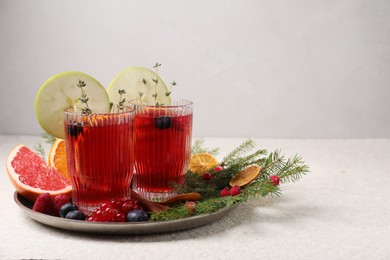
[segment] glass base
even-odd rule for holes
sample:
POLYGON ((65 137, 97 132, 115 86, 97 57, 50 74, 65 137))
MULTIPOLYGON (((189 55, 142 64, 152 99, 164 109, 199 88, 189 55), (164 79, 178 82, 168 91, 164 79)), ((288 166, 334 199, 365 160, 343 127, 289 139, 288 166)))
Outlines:
POLYGON ((172 192, 150 192, 140 189, 133 187, 133 190, 141 196, 146 199, 153 202, 160 202, 165 200, 171 197, 176 195, 176 193, 172 192))

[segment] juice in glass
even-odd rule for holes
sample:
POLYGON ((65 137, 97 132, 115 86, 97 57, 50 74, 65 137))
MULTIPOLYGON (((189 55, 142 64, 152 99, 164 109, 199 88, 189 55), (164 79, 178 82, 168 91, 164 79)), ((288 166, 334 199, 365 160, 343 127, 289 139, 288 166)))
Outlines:
POLYGON ((133 189, 141 195, 146 198, 153 201, 160 201, 173 195, 173 183, 183 183, 191 155, 192 129, 192 102, 184 100, 172 99, 172 106, 162 106, 158 107, 143 105, 135 103, 136 114, 134 120, 134 140, 135 174, 133 178, 133 189))
POLYGON ((134 110, 130 108, 126 108, 124 112, 109 114, 100 114, 82 115, 74 113, 70 111, 65 111, 65 126, 67 153, 67 166, 73 189, 72 200, 86 215, 90 215, 98 205, 113 198, 120 199, 130 199, 130 185, 134 164, 133 139, 133 126, 134 110))

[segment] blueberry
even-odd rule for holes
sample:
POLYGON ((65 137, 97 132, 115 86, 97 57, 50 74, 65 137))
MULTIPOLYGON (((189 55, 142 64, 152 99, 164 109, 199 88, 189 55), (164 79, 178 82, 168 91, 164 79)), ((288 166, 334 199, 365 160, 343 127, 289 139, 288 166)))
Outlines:
POLYGON ((71 210, 73 211, 69 211, 66 215, 65 218, 70 219, 81 220, 85 220, 85 216, 81 211, 77 210, 71 210))
POLYGON ((78 210, 78 207, 74 204, 71 203, 67 203, 63 205, 60 209, 59 214, 60 212, 60 217, 65 218, 68 212, 75 210, 78 210))
POLYGON ((83 127, 82 123, 75 123, 71 124, 68 124, 67 129, 69 136, 72 136, 77 137, 78 135, 83 133, 83 127))
POLYGON ((171 125, 171 117, 165 116, 162 116, 155 118, 154 124, 155 122, 155 127, 159 129, 166 129, 170 127, 171 125))
POLYGON ((147 212, 143 210, 135 209, 137 210, 133 210, 129 212, 128 211, 127 217, 127 221, 130 222, 137 222, 148 221, 149 219, 147 212))

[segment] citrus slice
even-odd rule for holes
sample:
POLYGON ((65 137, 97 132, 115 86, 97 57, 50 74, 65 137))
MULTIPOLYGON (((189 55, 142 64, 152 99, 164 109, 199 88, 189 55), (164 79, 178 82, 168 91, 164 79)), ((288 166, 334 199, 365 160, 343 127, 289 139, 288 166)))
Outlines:
POLYGON ((116 109, 118 104, 121 99, 125 98, 126 101, 136 100, 141 99, 139 100, 148 105, 156 105, 156 102, 161 105, 166 105, 166 106, 171 104, 171 99, 169 95, 167 96, 168 89, 163 81, 157 74, 150 70, 146 68, 142 67, 131 67, 125 69, 115 76, 107 88, 107 92, 111 102, 113 103, 114 110, 116 109), (126 93, 121 96, 120 97, 119 90, 125 90, 126 93), (156 93, 158 94, 156 99, 152 96, 156 93), (155 81, 153 81, 157 79, 157 88, 155 81), (140 98, 140 93, 143 95, 140 98))
POLYGON ((261 169, 262 168, 256 165, 252 165, 243 170, 234 176, 229 183, 230 186, 238 186, 242 187, 250 183, 258 177, 260 173, 261 169))
POLYGON ((46 161, 22 144, 15 147, 10 153, 7 158, 6 167, 8 175, 17 192, 28 200, 35 201, 39 195, 48 192, 53 197, 59 194, 64 194, 70 197, 72 189, 69 179, 67 179, 56 169, 47 165, 46 161))
POLYGON ((71 108, 77 108, 77 111, 81 111, 82 108, 85 108, 85 104, 80 101, 82 91, 80 87, 78 87, 79 81, 83 81, 86 85, 82 88, 88 99, 88 106, 92 111, 94 113, 108 113, 110 109, 110 104, 108 96, 104 87, 95 79, 88 75, 81 72, 72 71, 57 74, 48 79, 40 88, 36 96, 35 103, 35 110, 38 121, 42 128, 50 134, 56 137, 63 139, 65 138, 63 115, 64 110, 71 108))
POLYGON ((201 174, 214 167, 218 165, 218 163, 217 159, 212 156, 211 154, 207 153, 199 153, 192 156, 188 167, 191 172, 201 174))
POLYGON ((56 168, 65 178, 69 179, 68 172, 67 174, 66 154, 66 150, 65 141, 62 139, 57 138, 53 144, 50 151, 48 159, 48 162, 49 166, 56 168))

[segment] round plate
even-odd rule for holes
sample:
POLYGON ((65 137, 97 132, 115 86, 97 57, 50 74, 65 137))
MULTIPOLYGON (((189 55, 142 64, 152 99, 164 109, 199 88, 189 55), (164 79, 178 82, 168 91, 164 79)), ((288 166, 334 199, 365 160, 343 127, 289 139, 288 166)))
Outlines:
POLYGON ((36 221, 49 226, 72 231, 81 232, 107 234, 127 235, 136 234, 146 234, 168 232, 183 230, 197 227, 208 224, 220 219, 225 216, 239 204, 237 204, 231 207, 220 209, 219 211, 209 214, 199 215, 187 218, 169 221, 152 221, 136 223, 114 223, 92 222, 73 220, 43 214, 32 210, 33 203, 25 199, 15 191, 14 195, 14 199, 17 205, 31 218, 36 221))

